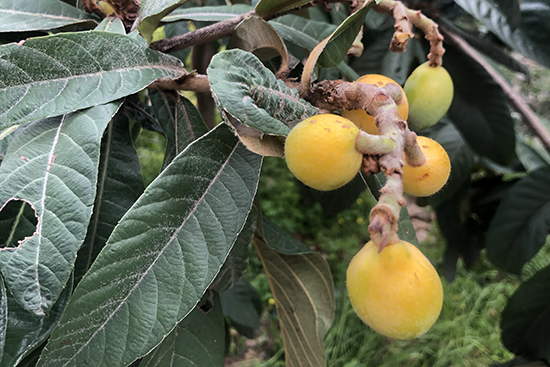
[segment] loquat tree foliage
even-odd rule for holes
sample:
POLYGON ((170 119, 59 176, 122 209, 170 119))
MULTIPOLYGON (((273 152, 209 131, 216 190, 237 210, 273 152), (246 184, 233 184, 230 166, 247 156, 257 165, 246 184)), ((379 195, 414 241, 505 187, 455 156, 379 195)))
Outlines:
MULTIPOLYGON (((17 366, 223 366, 228 341, 226 333, 229 321, 243 336, 252 334, 260 312, 254 288, 243 279, 253 245, 267 276, 274 299, 288 366, 326 366, 323 342, 335 313, 335 287, 326 258, 284 231, 262 213, 256 197, 263 156, 283 157, 294 175, 315 191, 330 191, 316 198, 340 203, 340 211, 367 189, 377 201, 367 225, 372 239, 358 254, 348 272, 348 287, 353 307, 364 322, 380 333, 400 339, 419 337, 437 320, 443 296, 439 274, 415 246, 418 242, 407 212, 404 193, 418 197, 418 203, 433 206, 447 245, 442 276, 452 282, 459 257, 471 267, 485 248, 490 261, 504 272, 517 274, 545 243, 550 227, 550 134, 545 124, 512 89, 500 71, 530 75, 515 54, 550 68, 550 2, 546 0, 455 0, 398 2, 393 0, 254 0, 250 1, 194 0, 0 0, 0 367, 17 366), (134 143, 144 129, 163 135, 167 143, 161 172, 145 187, 134 143)), ((522 360, 550 360, 550 268, 544 268, 519 287, 501 316, 502 342, 522 360)))

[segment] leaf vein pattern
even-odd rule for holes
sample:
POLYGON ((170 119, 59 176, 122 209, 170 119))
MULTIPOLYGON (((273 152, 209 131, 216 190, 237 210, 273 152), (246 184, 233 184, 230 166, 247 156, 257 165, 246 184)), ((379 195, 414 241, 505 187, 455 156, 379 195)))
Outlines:
POLYGON ((172 244, 177 237, 178 233, 182 230, 186 222, 195 211, 200 203, 204 200, 205 196, 209 191, 211 187, 217 180, 223 170, 233 156, 238 145, 235 145, 225 162, 222 165, 201 197, 196 202, 188 214, 184 219, 181 224, 172 235, 165 246, 160 250, 147 269, 141 275, 138 280, 125 297, 120 301, 118 306, 109 314, 105 320, 82 346, 74 353, 72 358, 68 359, 61 367, 65 367, 78 355, 82 352, 85 347, 91 342, 100 331, 103 331, 105 326, 125 303, 130 296, 141 283, 141 282, 150 271, 169 246, 172 244))

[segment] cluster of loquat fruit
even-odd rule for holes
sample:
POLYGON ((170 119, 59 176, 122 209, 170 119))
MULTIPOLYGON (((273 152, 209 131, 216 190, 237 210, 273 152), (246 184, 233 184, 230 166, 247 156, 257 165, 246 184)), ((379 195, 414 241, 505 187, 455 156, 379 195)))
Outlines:
MULTIPOLYGON (((398 241, 381 249, 370 240, 352 259, 347 272, 347 286, 350 299, 355 311, 364 322, 380 334, 397 339, 411 339, 423 335, 435 322, 441 311, 443 299, 443 288, 437 272, 427 258, 413 245, 405 241, 398 241)), ((362 166, 363 154, 356 149, 356 140, 360 130, 373 135, 380 135, 374 117, 361 110, 342 111, 342 116, 331 114, 321 114, 302 121, 289 133, 285 145, 285 159, 290 170, 298 180, 315 189, 322 191, 334 190, 345 185, 355 177, 362 166)), ((449 109, 453 96, 453 83, 447 71, 441 66, 431 66, 426 62, 413 71, 402 89, 403 96, 397 105, 400 116, 415 130, 420 130, 436 124, 449 109)), ((444 186, 450 176, 450 160, 444 148, 434 140, 418 135, 417 143, 425 158, 424 164, 413 166, 408 163, 404 152, 402 170, 403 192, 412 196, 421 197, 433 195, 444 186)), ((382 75, 370 74, 362 77, 356 81, 383 87, 389 83, 398 83, 382 75)))

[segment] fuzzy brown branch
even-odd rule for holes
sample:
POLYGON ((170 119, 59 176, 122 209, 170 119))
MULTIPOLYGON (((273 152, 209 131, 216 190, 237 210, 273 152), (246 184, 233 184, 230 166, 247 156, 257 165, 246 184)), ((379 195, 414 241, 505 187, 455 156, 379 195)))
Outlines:
POLYGON ((448 42, 454 45, 468 55, 483 67, 503 90, 509 103, 517 112, 521 114, 523 122, 525 123, 542 142, 548 151, 550 151, 550 133, 544 126, 522 97, 515 93, 512 88, 504 78, 482 57, 477 53, 475 49, 459 36, 442 26, 442 30, 446 37, 448 42))
POLYGON ((405 141, 404 142, 404 150, 407 162, 410 165, 416 167, 420 166, 425 163, 426 159, 418 144, 416 138, 417 138, 417 134, 407 129, 406 128, 404 137, 405 141))
POLYGON ((177 79, 163 78, 156 81, 149 86, 152 88, 163 90, 185 90, 199 92, 210 93, 210 84, 207 75, 185 72, 184 75, 177 79))
POLYGON ((384 13, 390 15, 395 19, 395 23, 394 27, 395 31, 390 46, 390 50, 393 52, 398 52, 400 53, 405 52, 407 43, 414 35, 411 31, 411 27, 407 10, 408 10, 400 1, 390 1, 386 0, 376 5, 373 9, 378 12, 384 13))
POLYGON ((378 158, 378 167, 374 166, 373 156, 368 156, 364 160, 371 170, 376 171, 379 167, 386 175, 386 184, 381 190, 381 195, 377 204, 371 211, 369 230, 372 240, 381 249, 399 240, 397 233, 400 211, 405 202, 403 195, 402 176, 402 167, 404 163, 402 158, 405 142, 405 136, 408 131, 407 123, 403 121, 394 98, 398 100, 401 98, 401 91, 390 84, 384 88, 364 83, 351 83, 340 81, 324 81, 315 85, 306 96, 307 100, 319 107, 327 109, 342 109, 346 110, 363 109, 369 114, 375 116, 376 124, 382 136, 392 142, 393 149, 385 154, 381 154, 378 158))
POLYGON ((160 52, 169 53, 174 52, 188 47, 202 44, 222 38, 230 36, 237 25, 247 17, 254 15, 254 11, 252 11, 238 16, 229 20, 221 21, 206 27, 200 28, 194 31, 173 37, 160 40, 151 43, 149 47, 160 52))
POLYGON ((412 36, 410 29, 410 23, 423 31, 425 37, 430 43, 430 51, 428 55, 428 59, 431 67, 440 66, 442 63, 442 57, 445 51, 443 44, 443 37, 439 31, 438 26, 435 22, 418 11, 406 8, 401 2, 392 0, 384 0, 373 7, 374 11, 392 15, 396 22, 395 27, 396 31, 394 35, 390 49, 395 52, 404 52, 407 43, 412 36))

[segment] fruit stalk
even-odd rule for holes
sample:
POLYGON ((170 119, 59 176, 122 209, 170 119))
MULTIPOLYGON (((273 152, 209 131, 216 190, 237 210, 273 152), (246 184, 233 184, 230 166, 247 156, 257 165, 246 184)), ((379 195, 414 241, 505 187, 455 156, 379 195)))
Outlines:
POLYGON ((374 10, 391 16, 395 19, 395 23, 394 27, 395 31, 390 46, 390 50, 393 52, 397 52, 401 53, 405 52, 407 43, 414 35, 411 31, 411 27, 409 17, 407 13, 407 8, 399 1, 391 1, 385 0, 374 7, 374 10))
MULTIPOLYGON (((382 88, 375 85, 360 83, 349 83, 341 81, 323 81, 313 87, 312 91, 307 95, 307 99, 318 107, 329 110, 340 109, 344 110, 363 109, 374 117, 381 135, 392 142, 393 148, 389 152, 382 154, 378 158, 378 166, 386 175, 386 184, 381 190, 381 195, 377 204, 371 211, 369 230, 373 242, 378 246, 380 251, 385 247, 398 241, 397 231, 400 211, 405 202, 403 195, 402 172, 403 161, 402 156, 405 144, 405 135, 412 137, 407 143, 414 146, 416 140, 401 117, 396 103, 401 97, 401 91, 397 85, 388 84, 382 88)), ((421 151, 419 157, 423 157, 421 151)))
POLYGON ((414 167, 418 167, 425 163, 426 159, 419 146, 417 142, 417 135, 413 132, 406 128, 404 136, 404 151, 406 159, 408 164, 414 167))
POLYGON ((360 153, 364 154, 375 155, 386 154, 392 151, 397 147, 394 141, 384 136, 378 135, 371 135, 366 132, 361 130, 356 138, 356 142, 355 147, 360 153))

